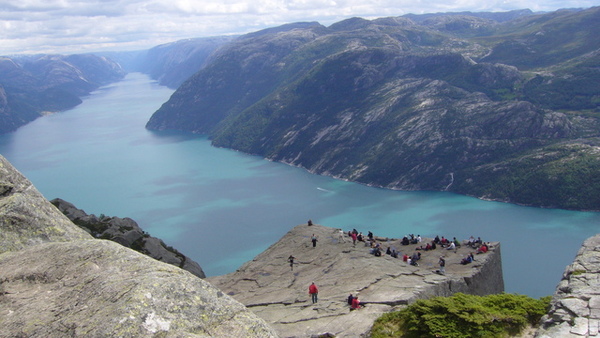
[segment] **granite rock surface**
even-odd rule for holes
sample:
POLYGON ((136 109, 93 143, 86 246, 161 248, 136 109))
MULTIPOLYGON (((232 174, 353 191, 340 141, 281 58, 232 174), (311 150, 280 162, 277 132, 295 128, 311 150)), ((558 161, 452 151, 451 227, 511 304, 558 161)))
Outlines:
MULTIPOLYGON (((370 254, 370 247, 359 241, 354 246, 347 234, 340 235, 339 229, 317 225, 310 226, 303 224, 295 227, 265 251, 240 267, 236 272, 221 276, 206 278, 209 282, 245 305, 275 328, 282 337, 308 337, 328 334, 343 337, 367 335, 375 319, 385 312, 396 310, 417 300, 437 296, 448 296, 458 292, 480 295, 504 292, 499 243, 491 243, 491 249, 487 254, 475 255, 475 262, 461 266, 460 260, 475 250, 463 245, 456 250, 437 249, 430 251, 421 251, 422 257, 418 266, 411 266, 400 257, 396 258, 383 254, 380 258, 370 254), (357 295, 366 307, 351 311, 346 299, 350 294, 357 295), (313 281, 319 287, 318 302, 313 304, 307 288, 313 281), (444 256, 447 262, 445 276, 437 272, 439 256, 444 256), (311 239, 313 233, 319 240, 314 248, 311 239), (288 260, 290 254, 296 258, 292 268, 288 260)), ((385 250, 391 245, 403 254, 413 255, 426 240, 418 244, 401 245, 399 239, 375 237, 385 250)))
POLYGON ((600 280, 599 276, 600 268, 600 233, 586 240, 578 252, 572 264, 567 266, 553 296, 549 312, 542 320, 541 327, 536 333, 536 337, 544 338, 559 337, 593 337, 600 336, 600 280))
POLYGON ((274 337, 278 334, 260 318, 237 301, 191 273, 175 266, 161 262, 111 241, 94 238, 74 224, 36 190, 34 186, 0 155, 0 337, 220 337, 274 337))

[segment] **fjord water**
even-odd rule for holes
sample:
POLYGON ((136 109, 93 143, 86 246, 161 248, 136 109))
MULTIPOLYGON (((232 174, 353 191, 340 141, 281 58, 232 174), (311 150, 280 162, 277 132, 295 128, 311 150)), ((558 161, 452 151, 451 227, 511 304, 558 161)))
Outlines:
MULTIPOLYGON (((49 199, 59 197, 73 203, 90 214, 129 217, 137 221, 145 231, 163 240, 198 262, 209 276, 232 272, 283 236, 289 229, 310 219, 325 226, 372 231, 375 235, 399 237, 412 233, 432 237, 436 235, 465 239, 472 235, 487 241, 501 241, 506 291, 538 297, 552 294, 564 269, 572 260, 585 239, 595 234, 600 223, 600 213, 533 208, 488 201, 442 192, 405 192, 385 190, 314 175, 303 170, 234 151, 212 147, 206 137, 174 132, 152 132, 143 128, 151 115, 174 91, 156 84, 143 74, 130 74, 121 82, 104 87, 88 96, 81 105, 72 110, 42 117, 12 133, 0 137, 0 152, 49 199)), ((335 245, 323 240, 318 245, 335 245)))

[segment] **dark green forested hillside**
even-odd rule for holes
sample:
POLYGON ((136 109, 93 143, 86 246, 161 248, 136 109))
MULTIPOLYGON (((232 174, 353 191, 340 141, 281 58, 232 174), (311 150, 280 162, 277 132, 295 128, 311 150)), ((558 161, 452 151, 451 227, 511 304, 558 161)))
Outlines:
POLYGON ((316 23, 292 24, 239 37, 216 52, 205 67, 185 82, 152 117, 147 126, 152 129, 173 129, 209 134, 215 145, 232 148, 305 168, 313 172, 393 189, 428 190, 446 190, 479 197, 529 205, 585 210, 600 210, 600 66, 600 40, 593 38, 600 34, 600 7, 584 10, 547 13, 515 12, 505 16, 457 14, 437 15, 418 20, 416 16, 368 20, 354 18, 326 27, 316 23))

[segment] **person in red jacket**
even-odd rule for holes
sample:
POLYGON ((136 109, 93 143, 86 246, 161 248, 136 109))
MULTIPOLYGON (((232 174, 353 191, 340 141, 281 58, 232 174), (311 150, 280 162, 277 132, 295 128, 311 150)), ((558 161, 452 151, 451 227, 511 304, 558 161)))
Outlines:
POLYGON ((312 299, 312 304, 317 303, 318 299, 318 288, 313 281, 312 283, 309 287, 309 294, 311 295, 312 299))
POLYGON ((486 253, 488 251, 488 247, 486 243, 482 244, 479 248, 478 247, 477 254, 486 253))
POLYGON ((352 310, 359 309, 361 306, 361 304, 358 298, 358 294, 352 299, 352 303, 351 308, 352 310))

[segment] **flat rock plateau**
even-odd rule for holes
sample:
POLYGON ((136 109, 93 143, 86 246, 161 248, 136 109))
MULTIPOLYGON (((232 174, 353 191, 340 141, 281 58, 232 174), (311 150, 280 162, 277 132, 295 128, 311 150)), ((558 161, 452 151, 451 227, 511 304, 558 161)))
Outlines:
POLYGON ((318 225, 303 224, 294 227, 277 242, 233 273, 207 278, 209 282, 246 306, 272 326, 281 337, 304 337, 333 335, 338 336, 367 336, 374 320, 384 313, 398 309, 417 300, 438 296, 448 296, 458 292, 481 295, 504 292, 501 260, 500 243, 490 242, 490 251, 484 254, 476 254, 474 263, 464 265, 460 264, 461 259, 475 250, 463 244, 455 250, 449 250, 439 247, 431 251, 420 251, 422 255, 418 266, 410 265, 401 258, 403 254, 413 255, 417 248, 433 239, 426 238, 419 244, 400 245, 402 240, 375 236, 385 252, 388 246, 394 247, 401 253, 398 259, 384 254, 380 258, 370 254, 370 246, 358 241, 355 246, 347 233, 340 237, 340 229, 318 225), (357 295, 366 306, 358 310, 351 311, 347 303, 348 294, 357 295), (307 290, 312 281, 319 287, 318 302, 313 304, 307 290), (439 256, 444 256, 446 260, 446 275, 437 273, 439 256), (288 258, 291 254, 296 258, 292 271, 288 258), (319 240, 314 248, 311 240, 313 233, 319 240))

